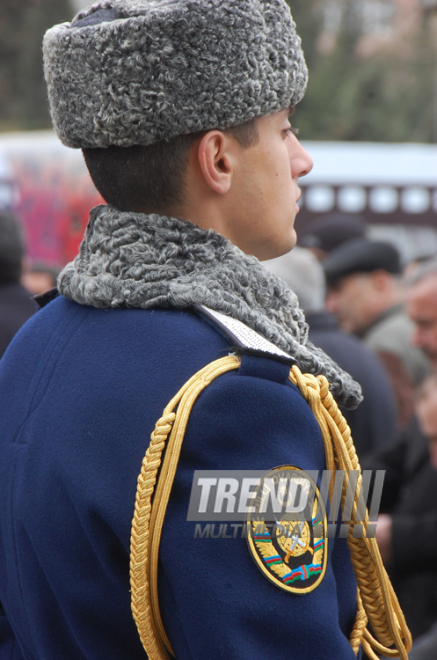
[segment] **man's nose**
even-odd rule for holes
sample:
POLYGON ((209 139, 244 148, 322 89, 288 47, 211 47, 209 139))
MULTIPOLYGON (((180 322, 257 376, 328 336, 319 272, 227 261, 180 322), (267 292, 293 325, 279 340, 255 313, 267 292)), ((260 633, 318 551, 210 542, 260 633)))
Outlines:
POLYGON ((302 149, 302 163, 303 167, 302 172, 299 176, 304 176, 310 173, 313 168, 314 163, 312 158, 310 154, 300 145, 302 149))
POLYGON ((292 174, 293 178, 297 178, 302 177, 306 175, 312 170, 313 166, 313 160, 309 153, 305 150, 301 143, 295 138, 296 142, 296 150, 292 157, 292 174))

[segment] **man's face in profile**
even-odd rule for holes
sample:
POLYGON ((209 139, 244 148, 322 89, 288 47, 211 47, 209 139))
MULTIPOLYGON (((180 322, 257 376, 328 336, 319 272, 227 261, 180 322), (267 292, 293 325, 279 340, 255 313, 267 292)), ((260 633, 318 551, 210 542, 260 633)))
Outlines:
POLYGON ((437 369, 437 274, 431 274, 411 287, 407 293, 406 306, 406 311, 415 324, 415 331, 413 337, 413 343, 422 349, 422 350, 432 363, 434 368, 437 369))
POLYGON ((262 260, 278 257, 289 251, 296 243, 294 223, 299 208, 297 204, 301 194, 298 184, 298 178, 305 175, 312 169, 313 163, 311 158, 294 135, 288 117, 289 111, 285 110, 258 119, 256 123, 258 135, 258 139, 254 145, 247 148, 242 147, 235 139, 230 147, 230 155, 233 166, 232 180, 226 205, 228 219, 225 236, 248 254, 252 254, 262 260))
POLYGON ((374 288, 372 282, 372 275, 365 273, 355 273, 342 278, 337 282, 329 287, 326 298, 325 306, 328 311, 335 315, 342 329, 347 332, 351 333, 355 333, 365 328, 372 322, 374 317, 373 310, 373 296, 374 288))

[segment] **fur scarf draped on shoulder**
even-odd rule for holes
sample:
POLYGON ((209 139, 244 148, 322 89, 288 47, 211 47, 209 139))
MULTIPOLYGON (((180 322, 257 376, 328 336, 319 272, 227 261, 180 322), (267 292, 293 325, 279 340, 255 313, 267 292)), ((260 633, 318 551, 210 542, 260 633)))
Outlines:
POLYGON ((325 375, 330 383, 331 390, 338 403, 350 408, 355 408, 362 399, 360 386, 320 349, 313 346, 308 340, 308 327, 296 296, 283 281, 263 267, 255 257, 246 255, 229 241, 212 230, 201 229, 190 222, 155 214, 148 215, 119 211, 114 207, 102 205, 92 210, 85 236, 76 259, 65 267, 58 279, 58 292, 75 302, 100 308, 149 308, 163 307, 188 308, 194 304, 204 305, 244 323, 293 357, 303 372, 325 375))

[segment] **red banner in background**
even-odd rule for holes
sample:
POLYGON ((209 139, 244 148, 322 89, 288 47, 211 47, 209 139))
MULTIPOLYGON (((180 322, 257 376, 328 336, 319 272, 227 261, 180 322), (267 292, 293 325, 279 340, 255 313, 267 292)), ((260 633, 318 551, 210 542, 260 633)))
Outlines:
MULTIPOLYGON (((0 158, 3 162, 1 173, 7 173, 7 181, 11 188, 9 203, 3 205, 10 208, 22 221, 27 243, 27 257, 30 262, 61 268, 76 255, 87 224, 90 208, 104 202, 93 185, 87 170, 80 151, 65 148, 51 132, 4 135, 0 137, 0 158)), ((2 195, 5 202, 8 196, 2 195)))

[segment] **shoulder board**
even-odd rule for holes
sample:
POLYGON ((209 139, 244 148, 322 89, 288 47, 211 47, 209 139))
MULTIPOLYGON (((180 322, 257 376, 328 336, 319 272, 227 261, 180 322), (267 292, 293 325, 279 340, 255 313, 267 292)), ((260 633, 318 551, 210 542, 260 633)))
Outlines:
POLYGON ((224 334, 228 338, 232 341, 232 345, 238 352, 256 354, 260 356, 269 357, 285 362, 291 365, 297 363, 294 358, 245 324, 238 320, 211 309, 205 306, 197 304, 193 306, 196 312, 201 316, 206 318, 224 334))

